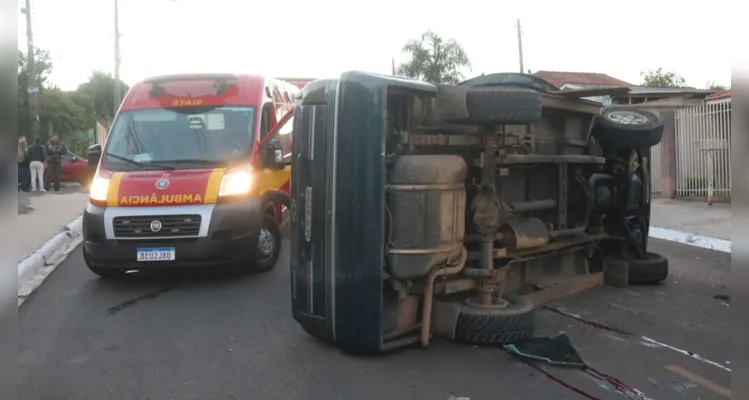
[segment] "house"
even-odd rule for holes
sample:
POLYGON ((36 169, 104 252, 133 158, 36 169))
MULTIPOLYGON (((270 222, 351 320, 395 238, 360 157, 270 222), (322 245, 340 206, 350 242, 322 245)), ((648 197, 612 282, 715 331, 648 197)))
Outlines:
POLYGON ((563 90, 568 89, 576 89, 585 87, 596 86, 605 87, 609 86, 614 87, 627 86, 631 86, 631 84, 622 80, 601 73, 548 71, 541 70, 531 74, 543 79, 555 86, 563 90))
POLYGON ((732 93, 730 89, 723 91, 711 95, 705 98, 705 104, 720 104, 731 103, 732 93))
POLYGON ((623 94, 586 97, 586 99, 600 102, 607 105, 615 104, 620 105, 632 105, 636 104, 643 106, 646 102, 648 107, 657 108, 667 108, 671 109, 692 106, 701 105, 709 95, 715 94, 716 90, 698 89, 692 87, 670 88, 660 88, 635 85, 601 73, 586 73, 551 71, 537 71, 534 75, 543 79, 563 90, 587 89, 623 87, 628 87, 629 91, 623 94))

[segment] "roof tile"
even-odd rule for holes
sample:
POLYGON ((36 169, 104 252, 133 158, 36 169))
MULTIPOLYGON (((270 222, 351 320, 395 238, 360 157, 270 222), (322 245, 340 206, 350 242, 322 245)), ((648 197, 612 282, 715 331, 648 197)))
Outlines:
POLYGON ((624 86, 631 86, 631 84, 622 80, 600 73, 574 72, 550 71, 546 71, 541 70, 532 74, 543 79, 555 86, 560 87, 566 84, 586 84, 601 85, 624 86))

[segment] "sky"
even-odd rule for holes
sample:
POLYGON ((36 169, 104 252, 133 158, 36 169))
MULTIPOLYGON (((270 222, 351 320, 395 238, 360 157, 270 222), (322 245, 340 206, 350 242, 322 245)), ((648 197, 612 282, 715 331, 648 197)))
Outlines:
MULTIPOLYGON (((386 0, 355 2, 339 0, 307 0, 261 1, 239 0, 120 0, 121 79, 130 84, 152 75, 191 72, 228 72, 264 74, 280 77, 333 77, 348 69, 390 74, 391 60, 404 61, 407 57, 399 52, 405 42, 429 29, 446 39, 453 38, 464 47, 473 67, 464 74, 467 78, 484 73, 519 71, 516 19, 521 19, 525 69, 604 73, 637 85, 642 82, 640 71, 662 67, 686 77, 686 85, 703 88, 710 82, 730 86, 732 59, 731 22, 719 16, 731 15, 732 1, 689 2, 669 0, 590 1, 586 0, 462 1, 386 0)), ((31 0, 35 46, 50 51, 54 66, 50 81, 61 89, 72 90, 87 79, 93 70, 114 71, 114 0, 31 0)), ((19 49, 26 50, 26 24, 19 13, 19 49)))

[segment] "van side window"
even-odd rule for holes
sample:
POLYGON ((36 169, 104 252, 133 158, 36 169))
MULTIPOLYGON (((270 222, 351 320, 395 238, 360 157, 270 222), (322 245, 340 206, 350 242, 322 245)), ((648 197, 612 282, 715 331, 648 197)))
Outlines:
POLYGON ((271 123, 271 116, 270 103, 266 103, 263 107, 261 115, 260 139, 261 141, 266 136, 271 128, 272 128, 271 123))

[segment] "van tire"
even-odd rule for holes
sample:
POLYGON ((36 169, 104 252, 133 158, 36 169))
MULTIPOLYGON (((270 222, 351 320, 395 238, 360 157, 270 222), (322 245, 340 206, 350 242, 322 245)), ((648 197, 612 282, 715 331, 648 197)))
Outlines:
POLYGON ((438 93, 438 103, 439 111, 445 121, 456 123, 465 123, 479 125, 520 125, 531 124, 541 120, 542 112, 542 104, 540 94, 532 89, 507 86, 477 86, 473 87, 462 87, 442 88, 438 93))
POLYGON ((645 148, 657 145, 662 139, 664 127, 662 118, 650 111, 639 108, 626 106, 610 106, 603 109, 601 115, 596 116, 592 134, 600 145, 604 147, 625 148, 645 148), (621 119, 627 117, 633 122, 625 122, 621 119))
POLYGON ((275 218, 272 215, 264 214, 262 225, 259 231, 253 238, 253 244, 250 251, 249 268, 250 272, 265 272, 271 270, 277 263, 282 247, 282 238, 279 226, 275 218))
MULTIPOLYGON (((503 293, 502 298, 510 304, 503 308, 484 308, 463 303, 459 304, 460 310, 455 328, 455 341, 478 345, 497 345, 513 343, 528 339, 533 335, 535 328, 535 306, 530 302, 518 296, 503 293)), ((495 297, 500 296, 495 292, 495 297)))
POLYGON ((659 283, 667 279, 669 272, 669 264, 667 258, 657 253, 647 252, 647 259, 635 259, 628 262, 629 283, 633 285, 651 285, 659 283))

